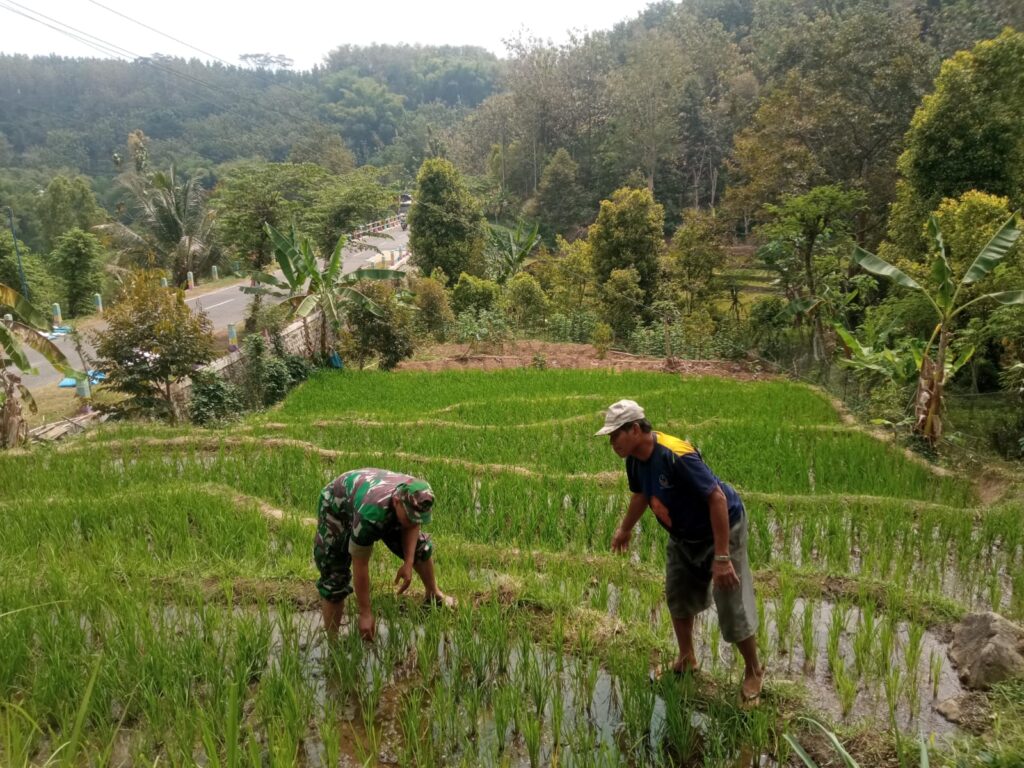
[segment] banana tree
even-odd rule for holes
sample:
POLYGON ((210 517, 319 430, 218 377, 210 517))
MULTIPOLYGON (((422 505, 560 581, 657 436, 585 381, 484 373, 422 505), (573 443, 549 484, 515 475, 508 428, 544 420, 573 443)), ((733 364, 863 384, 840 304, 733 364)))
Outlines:
POLYGON ((531 254, 540 243, 539 224, 531 226, 520 220, 514 231, 491 226, 490 233, 489 257, 491 262, 491 269, 497 282, 503 285, 526 265, 531 254))
POLYGON ((961 302, 961 295, 964 289, 984 278, 1002 261, 1021 235, 1018 225, 1019 212, 1015 212, 995 233, 960 279, 954 278, 943 237, 935 216, 929 218, 928 231, 935 248, 935 255, 931 265, 932 291, 928 290, 910 276, 886 261, 858 246, 854 248, 853 259, 863 270, 890 280, 903 287, 921 292, 933 306, 939 321, 921 356, 915 405, 914 431, 934 446, 942 436, 941 412, 947 371, 946 356, 956 320, 964 310, 982 301, 991 300, 1006 305, 1024 305, 1024 289, 986 293, 961 302))
POLYGON ((267 222, 265 229, 273 244, 276 260, 284 279, 262 272, 254 272, 253 277, 257 282, 256 286, 242 288, 245 293, 283 297, 291 307, 291 314, 304 320, 318 310, 323 313, 319 344, 321 357, 326 360, 331 351, 328 344, 329 331, 336 339, 344 323, 346 303, 353 303, 362 306, 375 315, 380 313, 379 307, 356 288, 361 280, 399 280, 405 277, 404 271, 384 269, 359 269, 347 274, 343 274, 343 250, 348 241, 346 236, 340 237, 329 257, 322 260, 309 239, 300 235, 294 227, 286 236, 267 222))
POLYGON ((0 312, 10 314, 12 319, 0 322, 0 447, 9 448, 27 441, 28 430, 23 415, 23 402, 32 414, 37 412, 37 406, 31 393, 22 380, 22 373, 34 374, 38 372, 27 357, 26 346, 40 354, 56 369, 65 375, 80 379, 85 375, 74 370, 61 350, 41 333, 49 328, 49 320, 13 288, 0 284, 0 312))

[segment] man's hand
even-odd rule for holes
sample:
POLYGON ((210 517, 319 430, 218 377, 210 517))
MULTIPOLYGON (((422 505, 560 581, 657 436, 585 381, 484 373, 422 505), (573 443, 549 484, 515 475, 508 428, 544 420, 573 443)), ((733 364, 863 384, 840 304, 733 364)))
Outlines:
POLYGON ((411 564, 404 563, 398 570, 394 583, 399 586, 396 594, 402 594, 408 589, 411 583, 413 570, 411 564))
POLYGON ((611 548, 614 553, 625 553, 628 549, 629 543, 631 539, 632 532, 629 530, 625 530, 620 526, 614 532, 611 543, 611 548))
POLYGON ((731 561, 716 561, 712 562, 712 577, 715 588, 722 590, 731 590, 736 588, 740 583, 738 576, 731 561))
POLYGON ((358 627, 361 639, 367 642, 372 642, 375 638, 376 632, 375 619, 372 613, 368 612, 366 613, 361 613, 358 620, 358 627))

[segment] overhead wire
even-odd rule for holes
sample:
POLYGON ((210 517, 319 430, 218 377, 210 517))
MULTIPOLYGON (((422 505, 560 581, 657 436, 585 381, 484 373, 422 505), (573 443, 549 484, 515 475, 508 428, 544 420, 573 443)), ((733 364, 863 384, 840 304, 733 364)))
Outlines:
MULTIPOLYGON (((135 61, 204 87, 212 91, 234 97, 238 94, 230 90, 216 86, 190 74, 154 62, 150 57, 142 56, 127 49, 91 34, 66 23, 23 5, 15 0, 0 0, 0 8, 33 21, 78 41, 95 50, 124 60, 135 61)), ((304 124, 312 122, 310 117, 296 115, 275 106, 261 107, 291 120, 304 124)))
MULTIPOLYGON (((216 55, 202 49, 135 18, 95 0, 89 0, 89 2, 111 13, 157 34, 178 44, 186 47, 220 63, 230 67, 237 67, 238 65, 230 62, 216 55)), ((283 83, 277 83, 278 86, 297 94, 305 96, 302 92, 283 83)))

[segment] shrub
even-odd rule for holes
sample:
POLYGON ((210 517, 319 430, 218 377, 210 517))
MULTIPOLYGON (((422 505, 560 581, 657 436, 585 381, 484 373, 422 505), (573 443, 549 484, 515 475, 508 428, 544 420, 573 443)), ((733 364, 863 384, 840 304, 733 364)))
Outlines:
POLYGON ((214 373, 207 371, 196 371, 192 377, 192 391, 189 409, 191 419, 196 425, 207 426, 232 418, 242 410, 242 404, 237 387, 214 373))
POLYGON ((292 381, 288 365, 278 356, 268 356, 265 362, 264 369, 263 405, 269 406, 283 399, 291 385, 292 381))
POLYGON ((596 325, 593 331, 592 340, 598 359, 605 359, 614 338, 614 334, 612 328, 606 323, 601 322, 596 325))
POLYGON ((576 310, 567 315, 560 313, 553 314, 548 322, 549 335, 553 341, 581 343, 589 343, 598 324, 597 316, 592 312, 585 310, 576 310))
POLYGON ((439 343, 445 341, 455 321, 455 316, 442 281, 433 277, 417 279, 412 286, 415 304, 418 310, 416 321, 417 328, 420 333, 430 336, 439 343))
POLYGON ((492 281, 474 277, 466 273, 461 273, 458 282, 452 292, 452 309, 457 314, 461 314, 467 311, 479 311, 490 310, 497 305, 501 291, 500 286, 492 281))
POLYGON ((97 367, 107 373, 105 386, 128 395, 128 401, 121 406, 122 410, 139 410, 165 417, 173 421, 176 417, 172 396, 173 384, 213 358, 214 352, 210 321, 204 312, 195 313, 185 304, 183 292, 160 287, 158 271, 139 271, 130 274, 126 280, 121 298, 106 314, 107 328, 92 335, 97 355, 97 367))

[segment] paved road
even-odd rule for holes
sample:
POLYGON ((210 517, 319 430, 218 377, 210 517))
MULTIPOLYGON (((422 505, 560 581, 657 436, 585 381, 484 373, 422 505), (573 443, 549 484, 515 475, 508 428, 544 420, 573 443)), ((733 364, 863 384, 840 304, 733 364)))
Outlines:
MULTIPOLYGON (((241 292, 240 287, 246 285, 247 281, 241 282, 185 300, 192 308, 205 310, 212 322, 215 332, 223 332, 229 323, 239 323, 243 320, 252 297, 241 292)), ((347 274, 361 267, 379 262, 382 256, 389 260, 393 255, 396 259, 399 249, 405 251, 408 247, 408 232, 397 227, 377 236, 363 238, 364 242, 379 249, 346 249, 343 258, 343 272, 347 274)), ((30 349, 27 356, 39 372, 36 376, 24 376, 24 382, 29 389, 54 385, 62 378, 42 357, 30 349)), ((76 368, 82 366, 70 340, 64 337, 59 337, 54 341, 76 368)), ((92 353, 92 346, 86 342, 87 353, 92 353)), ((276 303, 280 299, 270 299, 276 303)))

